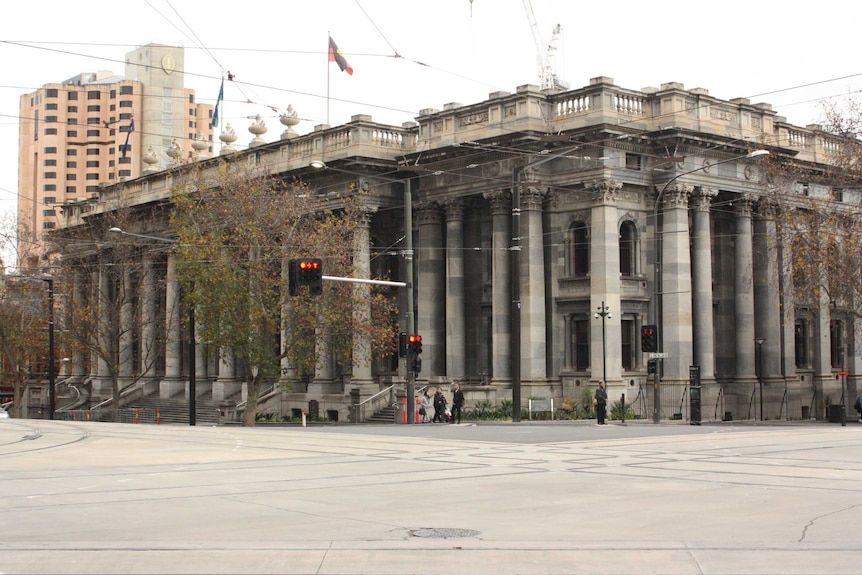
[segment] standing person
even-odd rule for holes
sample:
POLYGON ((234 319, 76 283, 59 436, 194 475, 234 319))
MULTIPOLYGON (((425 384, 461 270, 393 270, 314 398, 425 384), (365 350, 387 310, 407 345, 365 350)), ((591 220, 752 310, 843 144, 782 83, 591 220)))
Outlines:
POLYGON ((464 395, 460 383, 456 382, 454 385, 453 399, 452 416, 451 423, 455 423, 457 418, 457 423, 461 423, 461 411, 464 404, 464 395))
POLYGON ((597 421, 599 425, 605 425, 606 411, 608 396, 605 387, 605 382, 601 379, 599 382, 599 387, 596 389, 595 396, 597 421))
POLYGON ((441 422, 445 422, 446 419, 445 412, 447 402, 442 392, 441 388, 438 387, 433 398, 434 415, 431 423, 441 422))
POLYGON ((860 423, 862 423, 862 393, 860 393, 856 398, 854 406, 854 409, 859 413, 860 417, 860 423))
POLYGON ((419 412, 421 416, 421 421, 425 422, 429 421, 429 412, 432 406, 432 402, 430 394, 430 390, 426 388, 420 400, 420 405, 419 412))

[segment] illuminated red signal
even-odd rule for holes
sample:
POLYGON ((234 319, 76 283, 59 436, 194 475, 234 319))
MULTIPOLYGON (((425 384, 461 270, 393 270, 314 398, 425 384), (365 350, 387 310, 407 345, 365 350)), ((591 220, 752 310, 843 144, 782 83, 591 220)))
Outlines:
POLYGON ((408 336, 408 348, 410 352, 417 355, 422 353, 422 337, 423 336, 419 335, 412 334, 408 336))
POLYGON ((322 295, 322 260, 315 258, 307 258, 305 259, 294 259, 289 261, 288 265, 289 287, 289 294, 293 296, 298 295, 300 288, 304 286, 308 287, 310 295, 322 295))

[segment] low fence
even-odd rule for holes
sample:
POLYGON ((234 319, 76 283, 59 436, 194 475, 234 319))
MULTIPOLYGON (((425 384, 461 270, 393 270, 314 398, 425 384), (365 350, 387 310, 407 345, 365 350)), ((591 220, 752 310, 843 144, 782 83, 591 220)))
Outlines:
POLYGON ((75 421, 112 422, 138 424, 161 424, 161 414, 159 409, 143 408, 122 408, 115 410, 108 408, 98 408, 90 410, 77 410, 59 411, 55 412, 54 420, 75 421), (116 420, 114 415, 116 411, 116 420))

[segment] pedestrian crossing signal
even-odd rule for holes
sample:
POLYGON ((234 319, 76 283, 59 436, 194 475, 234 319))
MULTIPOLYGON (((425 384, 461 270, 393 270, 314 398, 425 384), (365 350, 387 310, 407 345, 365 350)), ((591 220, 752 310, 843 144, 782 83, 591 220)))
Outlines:
POLYGON ((654 352, 658 351, 657 325, 643 325, 641 331, 641 346, 642 352, 654 352))

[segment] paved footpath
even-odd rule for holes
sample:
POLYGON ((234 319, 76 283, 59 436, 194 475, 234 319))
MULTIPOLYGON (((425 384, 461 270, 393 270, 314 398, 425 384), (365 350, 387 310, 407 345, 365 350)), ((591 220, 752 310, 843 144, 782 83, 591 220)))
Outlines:
POLYGON ((544 423, 389 426, 257 427, 151 426, 10 419, 0 423, 0 573, 171 574, 604 574, 730 575, 763 574, 859 574, 862 569, 862 424, 685 425, 544 423))

